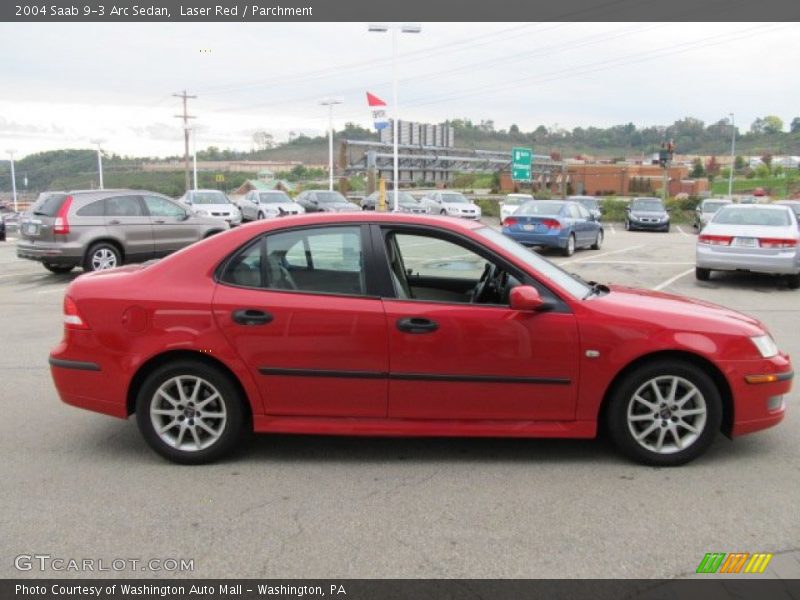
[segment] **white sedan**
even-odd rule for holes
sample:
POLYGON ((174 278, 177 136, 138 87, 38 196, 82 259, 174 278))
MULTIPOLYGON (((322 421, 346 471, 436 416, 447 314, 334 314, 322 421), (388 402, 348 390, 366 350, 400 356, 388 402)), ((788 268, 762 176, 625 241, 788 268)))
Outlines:
POLYGON ((278 190, 263 191, 251 190, 238 202, 244 219, 249 220, 258 220, 295 214, 301 214, 305 213, 304 208, 290 198, 285 192, 278 190))
POLYGON ((508 194, 500 205, 500 220, 502 224, 509 216, 513 215, 516 211, 523 203, 534 200, 533 195, 527 194, 514 193, 512 194, 508 194))
POLYGON ((748 271, 786 276, 790 289, 800 288, 800 230, 796 216, 789 206, 754 204, 749 205, 731 204, 720 209, 699 235, 696 248, 696 279, 704 281, 708 280, 712 271, 748 271))

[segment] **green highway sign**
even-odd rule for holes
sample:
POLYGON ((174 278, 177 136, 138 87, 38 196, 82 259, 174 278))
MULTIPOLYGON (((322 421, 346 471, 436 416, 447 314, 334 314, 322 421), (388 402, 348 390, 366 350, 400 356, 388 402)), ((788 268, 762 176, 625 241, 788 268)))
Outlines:
POLYGON ((516 147, 512 149, 512 157, 511 168, 512 180, 517 181, 531 181, 532 150, 528 148, 516 147))

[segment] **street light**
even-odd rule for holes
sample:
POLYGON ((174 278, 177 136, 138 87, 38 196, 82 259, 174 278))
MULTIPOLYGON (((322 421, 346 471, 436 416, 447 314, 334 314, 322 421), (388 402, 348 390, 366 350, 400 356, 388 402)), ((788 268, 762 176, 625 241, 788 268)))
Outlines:
POLYGON ((732 196, 733 176, 735 164, 735 141, 736 129, 734 123, 734 113, 729 113, 731 121, 732 131, 731 154, 731 162, 730 166, 729 175, 728 198, 732 200, 732 196))
POLYGON ((97 155, 99 178, 99 189, 102 190, 104 189, 103 176, 102 157, 102 153, 101 144, 106 141, 102 139, 93 139, 89 141, 97 146, 97 155))
POLYGON ((398 30, 402 33, 421 33, 421 25, 414 23, 400 24, 402 25, 376 24, 369 24, 368 32, 384 33, 391 30, 392 34, 392 69, 393 91, 393 207, 394 212, 399 211, 399 157, 398 148, 399 126, 398 93, 397 62, 397 34, 398 30))
POLYGON ((18 210, 17 201, 17 195, 15 177, 14 156, 15 150, 10 149, 6 152, 10 155, 11 182, 12 180, 12 195, 15 214, 18 210))
POLYGON ((343 104, 343 99, 339 98, 327 98, 320 101, 319 104, 323 106, 328 106, 329 112, 329 126, 328 130, 329 146, 329 191, 333 191, 333 182, 334 178, 333 163, 333 105, 343 104))
POLYGON ((192 141, 193 170, 193 188, 196 192, 198 188, 197 173, 197 164, 196 141, 196 128, 189 128, 191 133, 192 141))

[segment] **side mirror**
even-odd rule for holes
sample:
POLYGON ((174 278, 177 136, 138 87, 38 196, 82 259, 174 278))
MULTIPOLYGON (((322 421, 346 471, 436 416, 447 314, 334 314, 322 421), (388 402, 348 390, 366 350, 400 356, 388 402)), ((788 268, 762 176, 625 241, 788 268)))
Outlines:
POLYGON ((665 211, 669 213, 670 212, 672 212, 672 208, 665 208, 665 211))
POLYGON ((538 290, 532 286, 526 285, 519 285, 511 289, 509 300, 511 309, 521 311, 537 311, 542 309, 546 304, 539 294, 538 290))
POLYGON ((631 210, 632 209, 628 206, 626 207, 625 208, 625 212, 629 213, 631 210))

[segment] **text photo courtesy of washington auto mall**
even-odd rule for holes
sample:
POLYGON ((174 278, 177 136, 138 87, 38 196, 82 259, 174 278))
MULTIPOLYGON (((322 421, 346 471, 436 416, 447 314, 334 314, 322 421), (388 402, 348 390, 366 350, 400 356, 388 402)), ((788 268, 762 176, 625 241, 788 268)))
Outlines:
POLYGON ((792 68, 800 62, 800 5, 787 1, 592 0, 454 5, 361 0, 268 2, 54 0, 0 5, 0 454, 0 598, 451 598, 800 598, 800 421, 795 371, 800 345, 800 87, 792 68))

